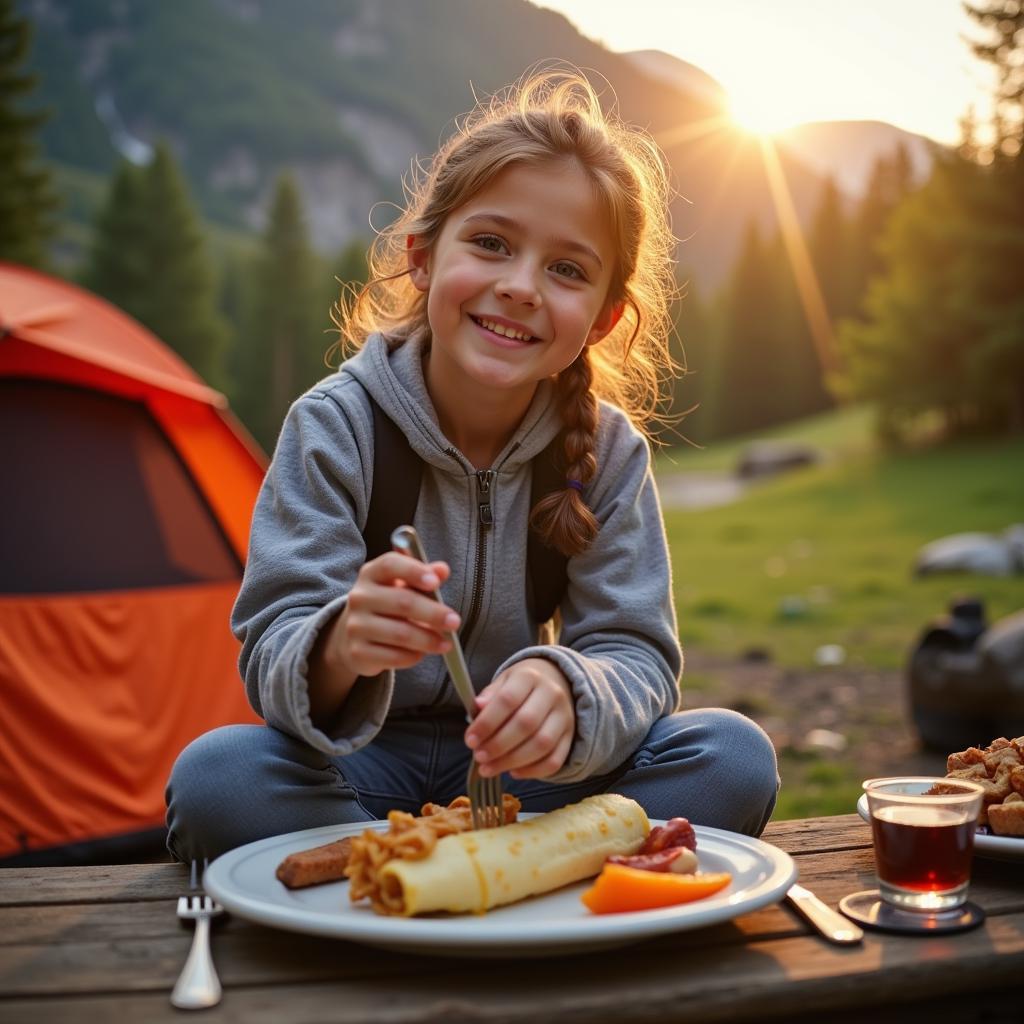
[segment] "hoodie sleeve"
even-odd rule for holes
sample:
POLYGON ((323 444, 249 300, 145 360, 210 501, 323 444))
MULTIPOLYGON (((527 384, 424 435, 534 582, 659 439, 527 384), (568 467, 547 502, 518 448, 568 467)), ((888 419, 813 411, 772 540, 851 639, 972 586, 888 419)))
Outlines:
POLYGON ((307 676, 309 655, 321 628, 342 609, 366 554, 359 523, 364 521, 372 476, 373 434, 369 410, 353 398, 344 409, 334 396, 358 385, 353 383, 310 392, 291 406, 254 510, 247 563, 230 624, 242 646, 239 664, 251 705, 267 723, 331 755, 345 755, 371 741, 384 722, 394 683, 394 673, 359 679, 327 734, 310 719, 307 676))
POLYGON ((535 646, 518 652, 499 667, 499 672, 525 658, 543 657, 555 663, 571 683, 576 708, 576 735, 565 764, 549 781, 567 783, 614 770, 635 752, 656 720, 678 708, 682 653, 678 639, 667 543, 647 442, 618 411, 603 405, 597 452, 599 470, 586 495, 601 528, 589 550, 568 560, 568 591, 561 607, 562 625, 559 645, 535 646))

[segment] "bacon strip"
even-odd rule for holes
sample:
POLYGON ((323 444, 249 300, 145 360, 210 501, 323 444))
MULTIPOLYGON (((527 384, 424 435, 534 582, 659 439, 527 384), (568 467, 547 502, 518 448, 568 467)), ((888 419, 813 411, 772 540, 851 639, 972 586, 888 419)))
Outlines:
POLYGON ((685 847, 695 852, 697 844, 694 828, 687 819, 682 817, 676 817, 668 820, 664 826, 656 826, 652 829, 640 850, 639 854, 653 854, 672 847, 685 847))

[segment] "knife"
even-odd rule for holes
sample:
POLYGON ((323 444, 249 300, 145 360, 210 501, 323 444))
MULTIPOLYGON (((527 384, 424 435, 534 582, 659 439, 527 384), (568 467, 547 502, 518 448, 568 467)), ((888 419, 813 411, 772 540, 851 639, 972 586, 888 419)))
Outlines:
POLYGON ((856 944, 862 941, 864 932, 851 921, 831 908, 806 888, 798 884, 792 884, 787 892, 787 898, 792 906, 828 941, 842 945, 856 944))

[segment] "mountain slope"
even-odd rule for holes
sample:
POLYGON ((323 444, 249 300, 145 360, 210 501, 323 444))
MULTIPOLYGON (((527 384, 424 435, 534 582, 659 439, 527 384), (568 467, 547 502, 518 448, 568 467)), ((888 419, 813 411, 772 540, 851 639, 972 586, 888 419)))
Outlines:
POLYGON ((920 180, 928 176, 937 144, 925 137, 879 121, 808 122, 781 133, 777 141, 818 173, 834 176, 839 189, 855 196, 864 192, 875 161, 880 157, 890 157, 901 144, 906 149, 916 176, 920 180))
MULTIPOLYGON (((584 68, 626 118, 654 131, 671 162, 678 198, 673 209, 681 262, 702 286, 715 285, 730 268, 744 224, 753 216, 770 228, 776 219, 759 147, 730 127, 712 90, 695 78, 688 92, 666 81, 664 75, 586 39, 561 15, 520 0, 385 0, 177 0, 173 5, 135 0, 19 0, 37 28, 33 62, 41 80, 41 100, 55 112, 42 137, 46 155, 72 169, 108 173, 120 152, 139 160, 159 137, 169 139, 207 218, 251 231, 262 227, 276 174, 290 168, 300 181, 315 244, 329 252, 355 237, 368 237, 370 208, 401 197, 400 178, 415 157, 427 157, 476 94, 484 94, 512 81, 533 64, 553 55, 584 68)), ((798 213, 804 220, 816 204, 822 181, 800 161, 784 153, 783 164, 798 213)))

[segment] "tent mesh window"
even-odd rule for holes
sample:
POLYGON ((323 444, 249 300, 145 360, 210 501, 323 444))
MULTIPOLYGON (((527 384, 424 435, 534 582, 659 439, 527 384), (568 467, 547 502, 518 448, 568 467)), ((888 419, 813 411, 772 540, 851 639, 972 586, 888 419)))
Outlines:
POLYGON ((0 575, 0 592, 8 594, 76 592, 158 587, 238 579, 242 569, 214 515, 166 435, 141 403, 62 384, 17 379, 0 381, 0 575))

